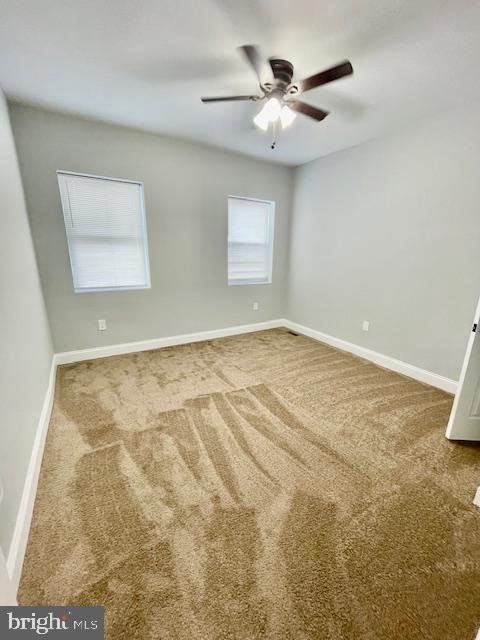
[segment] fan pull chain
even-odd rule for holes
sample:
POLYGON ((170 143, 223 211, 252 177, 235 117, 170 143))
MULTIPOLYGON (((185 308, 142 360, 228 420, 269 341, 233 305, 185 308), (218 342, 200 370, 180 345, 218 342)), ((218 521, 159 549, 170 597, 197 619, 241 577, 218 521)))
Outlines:
POLYGON ((276 146, 276 121, 273 122, 272 138, 271 149, 274 150, 276 146))

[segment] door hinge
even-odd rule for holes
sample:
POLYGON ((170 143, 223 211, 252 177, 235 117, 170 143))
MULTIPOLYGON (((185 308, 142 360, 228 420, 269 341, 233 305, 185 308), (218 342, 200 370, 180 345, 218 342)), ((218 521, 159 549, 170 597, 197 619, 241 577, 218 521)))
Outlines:
POLYGON ((472 330, 472 332, 474 332, 475 333, 477 329, 477 323, 474 323, 472 330))

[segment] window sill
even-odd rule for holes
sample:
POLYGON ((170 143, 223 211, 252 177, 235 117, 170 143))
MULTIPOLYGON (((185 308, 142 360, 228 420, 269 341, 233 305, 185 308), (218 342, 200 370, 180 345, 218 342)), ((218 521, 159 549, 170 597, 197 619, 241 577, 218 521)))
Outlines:
POLYGON ((92 288, 88 288, 74 289, 74 293, 86 293, 99 292, 97 293, 106 292, 125 291, 140 290, 151 289, 151 285, 150 284, 146 285, 133 286, 119 287, 108 287, 92 288))
POLYGON ((251 279, 253 280, 229 280, 228 282, 228 286, 233 286, 254 285, 267 285, 272 283, 272 279, 266 280, 265 279, 259 280, 255 280, 251 279))

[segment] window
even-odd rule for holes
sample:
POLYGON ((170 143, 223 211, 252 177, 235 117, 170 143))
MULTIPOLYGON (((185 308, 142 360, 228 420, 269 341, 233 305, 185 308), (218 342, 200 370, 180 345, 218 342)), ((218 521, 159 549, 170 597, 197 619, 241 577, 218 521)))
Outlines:
POLYGON ((143 183, 57 171, 71 265, 74 288, 76 292, 149 288, 150 284, 143 190, 143 183))
POLYGON ((274 230, 274 202, 237 197, 228 197, 228 285, 236 285, 270 283, 272 279, 273 242, 274 230))

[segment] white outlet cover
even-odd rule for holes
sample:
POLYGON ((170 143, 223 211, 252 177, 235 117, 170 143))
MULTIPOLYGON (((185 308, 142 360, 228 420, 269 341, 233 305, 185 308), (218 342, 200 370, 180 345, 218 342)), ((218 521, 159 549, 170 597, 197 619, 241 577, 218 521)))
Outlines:
POLYGON ((259 304, 258 302, 254 302, 253 305, 253 310, 256 311, 259 309, 259 304))
POLYGON ((362 330, 365 331, 369 331, 369 321, 365 320, 364 319, 362 326, 362 330))
POLYGON ((99 319, 98 322, 98 328, 101 332, 102 331, 106 330, 107 326, 106 321, 105 319, 99 319))

